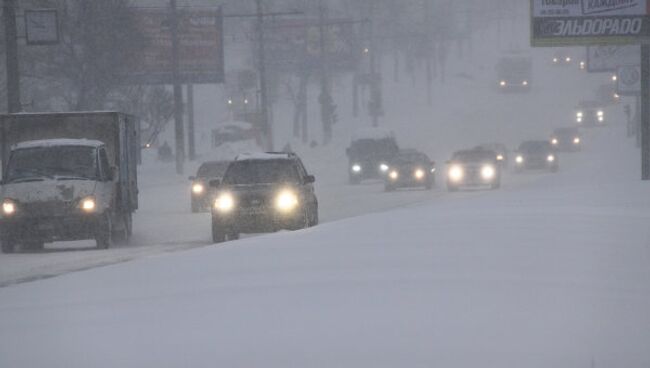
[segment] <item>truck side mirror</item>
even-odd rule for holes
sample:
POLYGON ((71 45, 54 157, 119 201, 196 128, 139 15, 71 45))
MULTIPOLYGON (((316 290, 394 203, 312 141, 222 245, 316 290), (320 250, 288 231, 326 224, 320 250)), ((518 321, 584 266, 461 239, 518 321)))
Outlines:
POLYGON ((314 175, 307 175, 305 178, 305 183, 310 184, 315 182, 316 180, 314 175))
POLYGON ((217 179, 214 179, 209 181, 209 186, 213 188, 216 188, 220 186, 221 184, 221 180, 217 179))

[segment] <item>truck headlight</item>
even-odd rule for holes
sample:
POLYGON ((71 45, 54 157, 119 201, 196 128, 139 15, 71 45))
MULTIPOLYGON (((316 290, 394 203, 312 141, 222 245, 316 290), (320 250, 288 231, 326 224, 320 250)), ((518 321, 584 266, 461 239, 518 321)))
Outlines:
POLYGON ((397 180, 399 177, 399 173, 395 170, 394 170, 389 173, 389 178, 393 180, 397 180))
POLYGON ((5 216, 10 216, 14 215, 17 209, 16 203, 11 200, 5 199, 3 202, 2 207, 2 211, 5 216))
POLYGON ((421 180, 422 179, 425 177, 425 173, 424 170, 420 169, 417 169, 414 173, 414 175, 417 180, 421 180))
POLYGON ((234 199, 233 195, 229 193, 222 193, 215 199, 214 208, 219 211, 222 212, 230 212, 234 207, 235 202, 234 199))
POLYGON ((455 166, 450 167, 448 174, 451 181, 457 182, 463 179, 464 173, 463 169, 462 167, 458 165, 453 165, 455 166))
POLYGON ((201 194, 204 192, 205 188, 203 184, 197 184, 199 183, 192 185, 192 191, 193 193, 199 195, 197 194, 201 194))
POLYGON ((358 173, 362 171, 362 169, 361 165, 357 164, 353 164, 351 168, 354 173, 358 173))
POLYGON ((381 172, 387 172, 389 170, 389 166, 387 164, 383 163, 381 164, 380 164, 379 168, 381 172))
POLYGON ((481 175, 484 180, 490 180, 494 178, 496 174, 496 172, 493 166, 489 165, 486 165, 482 167, 481 171, 481 175))
POLYGON ((524 162, 524 157, 520 155, 516 156, 516 160, 515 158, 516 163, 521 164, 524 162))
POLYGON ((553 155, 548 155, 547 157, 547 161, 552 163, 553 162, 555 161, 555 156, 553 155))
POLYGON ((281 192, 276 198, 275 204, 277 209, 284 212, 288 212, 294 210, 298 206, 299 202, 297 195, 292 191, 286 190, 281 192))
POLYGON ((95 212, 96 208, 96 203, 95 198, 91 197, 86 197, 88 198, 84 198, 80 203, 80 206, 83 211, 87 213, 90 213, 95 212))

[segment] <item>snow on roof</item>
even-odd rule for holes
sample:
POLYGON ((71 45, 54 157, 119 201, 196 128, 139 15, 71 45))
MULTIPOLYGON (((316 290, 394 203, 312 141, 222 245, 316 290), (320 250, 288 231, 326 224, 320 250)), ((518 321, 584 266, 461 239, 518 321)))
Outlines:
POLYGON ((12 147, 12 149, 20 149, 35 148, 44 147, 67 146, 77 146, 98 147, 104 145, 104 143, 100 141, 95 140, 79 139, 49 139, 47 140, 38 140, 22 142, 17 144, 12 147))
POLYGON ((235 159, 236 161, 249 160, 269 160, 286 159, 291 157, 289 153, 284 153, 254 152, 256 153, 243 153, 238 155, 235 159))
POLYGON ((390 138, 394 138, 394 133, 390 130, 382 128, 363 128, 365 129, 360 129, 355 132, 352 137, 352 140, 356 140, 369 139, 376 140, 390 138))

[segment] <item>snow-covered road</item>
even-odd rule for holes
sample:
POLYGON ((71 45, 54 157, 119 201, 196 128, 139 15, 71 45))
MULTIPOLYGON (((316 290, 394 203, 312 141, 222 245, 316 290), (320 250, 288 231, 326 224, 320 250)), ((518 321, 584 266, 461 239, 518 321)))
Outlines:
MULTIPOLYGON (((400 209, 335 221, 305 231, 286 232, 128 262, 0 289, 0 366, 5 367, 144 367, 288 367, 502 367, 541 368, 610 367, 643 368, 650 366, 650 227, 650 186, 638 180, 638 153, 625 141, 621 126, 588 132, 589 151, 563 157, 563 169, 556 175, 523 175, 521 180, 536 179, 498 192, 446 194, 400 209)), ((197 242, 205 241, 205 235, 196 234, 197 242)))

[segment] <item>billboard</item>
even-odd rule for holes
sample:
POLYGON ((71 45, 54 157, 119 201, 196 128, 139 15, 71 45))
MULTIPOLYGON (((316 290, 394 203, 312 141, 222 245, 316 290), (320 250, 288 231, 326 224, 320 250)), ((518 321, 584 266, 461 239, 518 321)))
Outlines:
POLYGON ((588 44, 618 44, 650 42, 650 0, 531 0, 531 37, 533 46, 578 46, 588 44))
POLYGON ((640 50, 640 46, 636 45, 610 45, 608 46, 591 46, 587 47, 587 70, 590 72, 615 72, 619 66, 634 65, 639 65, 641 56, 640 50))
MULTIPOLYGON (((198 10, 178 9, 179 69, 180 82, 184 84, 206 84, 223 83, 224 76, 223 31, 221 11, 208 9, 198 10)), ((162 8, 143 8, 134 10, 139 30, 146 39, 146 46, 141 51, 140 55, 136 55, 134 64, 129 66, 127 72, 129 84, 172 84, 172 38, 170 26, 170 10, 162 8)))
MULTIPOLYGON (((267 56, 266 60, 269 68, 281 71, 317 70, 321 64, 320 29, 318 19, 290 19, 282 20, 278 19, 265 24, 265 39, 267 56)), ((329 19, 324 27, 325 51, 328 68, 332 71, 350 71, 355 70, 358 60, 362 53, 353 21, 343 19, 335 20, 329 19)))

